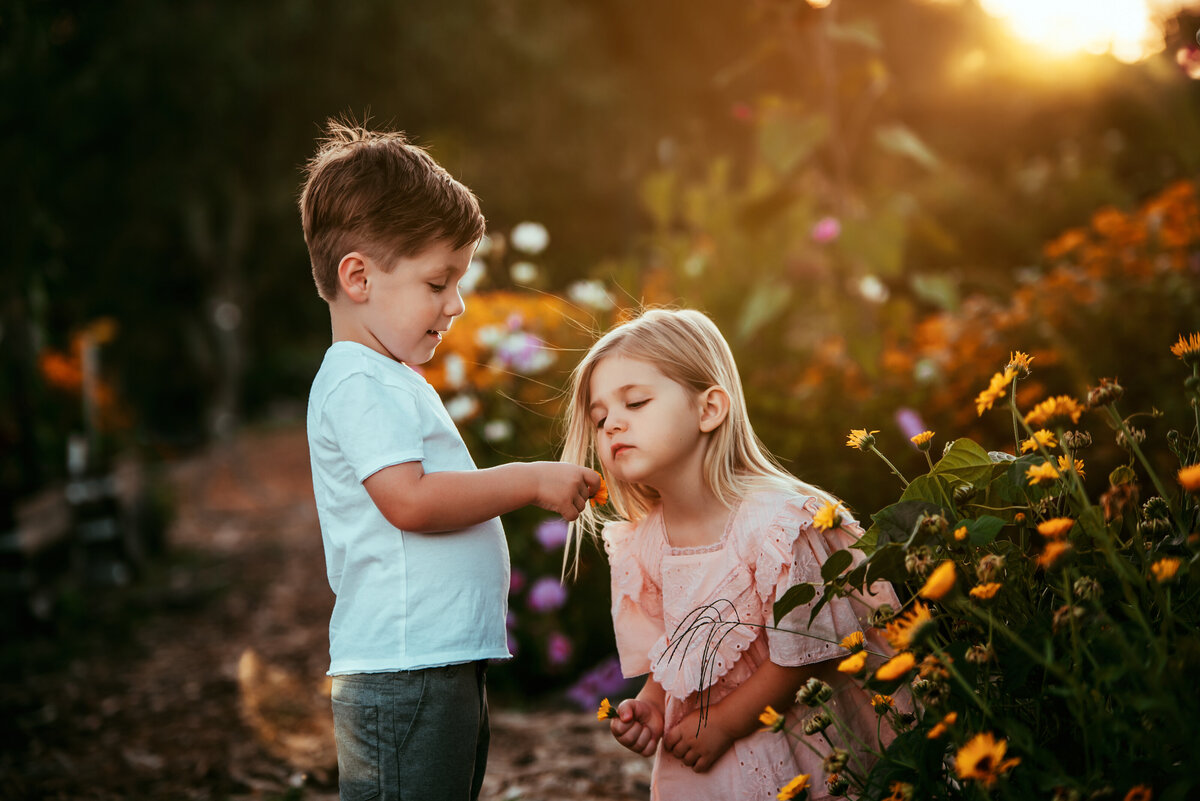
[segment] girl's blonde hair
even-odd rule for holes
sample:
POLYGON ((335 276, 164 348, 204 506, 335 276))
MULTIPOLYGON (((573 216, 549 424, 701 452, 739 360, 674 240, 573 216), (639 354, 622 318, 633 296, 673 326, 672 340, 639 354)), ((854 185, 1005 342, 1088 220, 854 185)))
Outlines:
MULTIPOLYGON (((749 491, 766 489, 794 491, 834 503, 833 496, 796 478, 781 467, 760 442, 752 428, 739 374, 730 348, 715 324, 700 311, 653 308, 614 328, 596 342, 572 372, 562 461, 600 468, 595 451, 595 430, 590 418, 590 382, 597 365, 607 356, 619 355, 649 363, 673 381, 696 394, 716 385, 727 393, 731 404, 725 421, 713 431, 702 465, 704 481, 715 496, 731 510, 749 491)), ((568 565, 577 570, 579 547, 584 536, 595 536, 606 521, 614 519, 638 521, 648 513, 659 496, 651 488, 605 476, 614 517, 607 517, 589 504, 572 526, 564 558, 564 573, 568 565)))

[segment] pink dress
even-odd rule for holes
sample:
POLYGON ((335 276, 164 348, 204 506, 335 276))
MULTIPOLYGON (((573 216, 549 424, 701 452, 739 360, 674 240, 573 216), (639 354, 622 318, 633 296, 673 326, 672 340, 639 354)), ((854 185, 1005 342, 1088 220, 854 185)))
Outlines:
MULTIPOLYGON (((812 673, 835 688, 830 706, 868 744, 876 745, 878 719, 867 696, 853 679, 836 671, 837 662, 849 654, 839 642, 854 631, 864 631, 870 651, 890 654, 888 646, 866 621, 873 607, 885 602, 900 607, 889 584, 879 583, 863 598, 833 600, 807 626, 812 604, 799 607, 777 624, 788 632, 760 628, 773 622, 773 603, 790 587, 801 582, 821 582, 820 567, 832 553, 851 546, 863 532, 856 523, 845 523, 841 529, 823 532, 812 526, 812 516, 823 505, 816 498, 782 491, 762 491, 747 495, 730 517, 720 543, 698 548, 674 548, 668 543, 659 507, 638 523, 609 523, 602 532, 611 567, 613 618, 622 670, 626 678, 651 673, 666 691, 665 730, 705 704, 718 703, 768 659, 782 666, 811 666, 812 673)), ((760 731, 737 741, 706 773, 697 774, 660 746, 654 760, 651 801, 769 801, 799 773, 809 773, 811 798, 827 798, 821 762, 830 747, 821 735, 802 737, 823 754, 819 755, 784 733, 760 731)), ((799 735, 804 720, 817 710, 798 705, 786 713, 788 726, 799 735)), ((840 746, 859 752, 832 726, 825 732, 840 746)), ((856 565, 864 559, 860 552, 851 550, 856 565)))

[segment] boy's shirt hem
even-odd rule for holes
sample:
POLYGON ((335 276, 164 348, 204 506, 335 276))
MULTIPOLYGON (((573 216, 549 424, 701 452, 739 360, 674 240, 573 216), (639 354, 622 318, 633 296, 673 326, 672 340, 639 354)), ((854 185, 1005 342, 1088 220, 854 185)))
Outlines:
POLYGON ((331 665, 326 675, 339 676, 369 673, 378 673, 420 670, 474 662, 484 660, 506 661, 514 657, 506 647, 480 653, 475 651, 427 657, 419 663, 408 665, 398 666, 391 660, 385 660, 352 664, 331 665))

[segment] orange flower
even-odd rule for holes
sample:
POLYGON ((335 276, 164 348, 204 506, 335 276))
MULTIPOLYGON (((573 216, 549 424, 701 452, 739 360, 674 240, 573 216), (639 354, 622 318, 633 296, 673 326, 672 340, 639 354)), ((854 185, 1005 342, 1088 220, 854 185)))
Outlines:
POLYGON ((953 536, 956 541, 962 541, 966 539, 968 535, 968 531, 966 526, 960 526, 953 531, 953 536))
POLYGON ((1037 557, 1037 566, 1048 569, 1054 566, 1064 554, 1072 550, 1072 546, 1068 543, 1061 541, 1053 540, 1046 543, 1041 555, 1037 557))
POLYGON ((841 640, 840 645, 853 653, 862 650, 864 643, 864 635, 862 631, 855 631, 841 640))
POLYGON ((1151 565, 1151 571, 1155 578, 1160 583, 1166 583, 1172 581, 1175 577, 1183 561, 1176 557, 1165 557, 1158 560, 1151 565))
POLYGON ((1004 739, 997 740, 990 732, 984 732, 974 736, 970 741, 958 750, 955 759, 955 768, 960 779, 972 779, 979 782, 986 788, 990 789, 1002 774, 1007 772, 1020 763, 1020 758, 1005 759, 1007 743, 1004 739))
POLYGON ((933 626, 933 619, 928 607, 920 602, 916 602, 911 610, 901 617, 897 617, 887 624, 885 631, 885 636, 890 644, 898 650, 903 650, 911 647, 923 637, 933 626))
POLYGON ((1196 464, 1180 469, 1177 475, 1177 478, 1182 487, 1189 492, 1195 493, 1200 492, 1200 464, 1196 464))
POLYGON ((1060 517, 1046 520, 1038 524, 1038 531, 1043 537, 1053 540, 1057 540, 1061 539, 1073 528, 1075 521, 1070 518, 1060 517))
POLYGON ((1057 446, 1057 441, 1054 433, 1045 429, 1039 429, 1033 433, 1032 437, 1021 442, 1021 452, 1024 453, 1038 450, 1039 446, 1048 449, 1053 448, 1057 446))
POLYGON ((945 717, 929 730, 926 736, 929 740, 937 739, 944 735, 948 729, 957 721, 957 712, 950 712, 945 717))
POLYGON ((939 600, 946 596, 954 586, 956 581, 956 575, 954 563, 950 560, 944 560, 934 570, 918 593, 920 597, 932 600, 939 600))
POLYGON ((1030 485, 1036 485, 1043 481, 1052 481, 1058 479, 1060 475, 1053 465, 1047 461, 1039 465, 1033 466, 1027 469, 1026 474, 1030 485))
POLYGON ((1083 412, 1083 407, 1075 400, 1069 396, 1061 395, 1044 400, 1040 403, 1024 417, 1025 424, 1045 427, 1050 420, 1061 417, 1069 418, 1072 423, 1077 423, 1083 412))
POLYGON ((602 475, 601 478, 600 485, 595 494, 592 496, 590 501, 593 506, 602 506, 608 503, 609 497, 607 485, 602 475))
POLYGON ((988 600, 994 597, 1003 584, 996 582, 989 582, 975 586, 969 591, 969 595, 973 598, 984 600, 988 600))
POLYGON ((1016 374, 1016 370, 1010 367, 1005 369, 1002 373, 995 373, 990 380, 988 388, 982 391, 976 398, 977 413, 981 416, 987 410, 992 408, 995 401, 1003 397, 1008 386, 1016 374))
POLYGON ((1193 333, 1186 336, 1180 334, 1179 339, 1171 348, 1171 353, 1181 359, 1186 361, 1200 354, 1200 333, 1193 333))
POLYGON ((791 780, 788 784, 781 788, 776 798, 780 801, 789 801, 796 798, 807 789, 810 776, 807 774, 800 774, 791 780))
POLYGON ((782 730, 786 719, 781 715, 768 704, 760 715, 759 720, 764 725, 765 729, 774 732, 778 732, 782 730))
POLYGON ((867 659, 867 652, 864 650, 860 650, 840 662, 837 667, 837 671, 851 675, 858 675, 863 669, 867 659))
POLYGON ((1124 801, 1151 801, 1153 796, 1151 788, 1145 785, 1139 784, 1130 789, 1124 798, 1124 801))
POLYGON ((611 704, 608 698, 604 698, 601 702, 597 711, 597 720, 604 720, 617 717, 616 709, 611 704))
POLYGON ((1057 460, 1058 466, 1058 471, 1062 474, 1069 473, 1073 467, 1075 472, 1082 478, 1086 478, 1085 471, 1085 463, 1081 460, 1077 459, 1072 462, 1064 455, 1060 455, 1057 460))
POLYGON ((906 651, 897 655, 879 667, 875 673, 875 678, 881 681, 889 681, 900 678, 910 671, 915 665, 915 658, 911 652, 906 651))

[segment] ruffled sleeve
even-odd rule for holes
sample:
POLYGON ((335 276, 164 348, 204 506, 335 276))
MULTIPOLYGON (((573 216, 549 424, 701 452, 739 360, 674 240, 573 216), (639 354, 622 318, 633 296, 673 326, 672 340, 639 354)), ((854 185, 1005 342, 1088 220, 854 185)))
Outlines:
POLYGON ((647 567, 645 556, 639 552, 639 527, 631 523, 617 522, 605 526, 602 536, 609 562, 611 574, 612 613, 616 643, 623 675, 628 678, 648 673, 651 667, 649 655, 652 648, 664 635, 663 602, 661 587, 655 582, 647 567))
MULTIPOLYGON (((756 562, 755 576, 757 593, 764 605, 764 619, 774 621, 773 604, 790 588, 802 582, 822 583, 821 568, 830 555, 839 550, 850 550, 855 567, 865 561, 864 553, 850 548, 864 533, 857 523, 843 515, 844 523, 839 529, 822 531, 813 525, 813 516, 823 505, 817 498, 797 496, 785 503, 769 526, 756 562)), ((800 666, 843 656, 847 653, 839 647, 841 640, 855 631, 865 630, 871 609, 880 602, 894 600, 894 594, 886 587, 886 597, 872 596, 869 600, 859 596, 836 598, 824 606, 809 625, 811 609, 821 597, 822 589, 818 585, 817 596, 809 603, 798 607, 773 625, 782 630, 768 629, 768 640, 771 660, 779 665, 800 666)))

